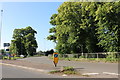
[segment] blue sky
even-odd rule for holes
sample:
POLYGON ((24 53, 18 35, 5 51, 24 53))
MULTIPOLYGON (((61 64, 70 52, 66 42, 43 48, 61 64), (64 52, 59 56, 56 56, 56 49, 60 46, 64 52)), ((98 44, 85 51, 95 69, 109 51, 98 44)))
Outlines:
POLYGON ((7 2, 5 3, 0 3, 0 9, 3 9, 4 10, 3 15, 3 20, 2 18, 3 23, 2 30, 2 40, 1 42, 3 47, 3 43, 6 43, 11 42, 12 37, 13 33, 13 30, 16 29, 20 28, 24 28, 28 26, 30 26, 37 31, 36 38, 36 39, 38 43, 38 47, 37 51, 42 50, 44 51, 47 50, 53 49, 55 45, 52 41, 49 41, 45 39, 49 34, 50 36, 49 29, 50 28, 54 26, 50 25, 49 20, 50 22, 50 18, 52 14, 57 13, 57 11, 58 7, 63 3, 61 2, 7 2))

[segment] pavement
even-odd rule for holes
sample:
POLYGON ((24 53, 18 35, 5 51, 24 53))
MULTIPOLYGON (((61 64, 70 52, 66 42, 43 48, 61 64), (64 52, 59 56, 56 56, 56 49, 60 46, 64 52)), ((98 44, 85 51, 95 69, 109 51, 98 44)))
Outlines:
POLYGON ((118 63, 99 63, 101 62, 97 63, 83 62, 75 61, 71 61, 59 60, 58 66, 56 67, 54 67, 52 59, 47 58, 49 57, 44 56, 42 57, 31 57, 22 59, 14 60, 2 60, 2 64, 5 65, 17 67, 27 69, 39 71, 47 73, 50 71, 56 70, 60 70, 62 68, 60 67, 67 66, 73 66, 77 71, 83 75, 90 75, 94 78, 118 78, 118 63))

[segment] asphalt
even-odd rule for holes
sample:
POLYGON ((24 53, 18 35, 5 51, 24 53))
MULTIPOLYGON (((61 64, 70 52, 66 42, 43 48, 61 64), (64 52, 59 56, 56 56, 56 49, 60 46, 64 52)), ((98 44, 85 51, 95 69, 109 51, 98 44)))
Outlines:
POLYGON ((47 58, 49 57, 44 56, 42 57, 32 57, 16 60, 3 60, 2 63, 4 64, 8 64, 20 66, 31 68, 39 69, 45 71, 43 72, 48 72, 54 70, 59 70, 62 68, 60 67, 67 66, 71 66, 75 68, 78 72, 87 75, 85 74, 89 75, 92 75, 93 77, 108 78, 118 78, 118 63, 103 63, 99 62, 97 63, 85 62, 73 61, 59 60, 59 62, 57 66, 58 67, 54 67, 52 59, 47 58))
MULTIPOLYGON (((118 73, 118 63, 110 63, 96 62, 85 62, 73 61, 63 60, 59 60, 58 65, 57 63, 58 67, 56 68, 59 68, 63 66, 71 66, 79 70, 83 70, 89 72, 95 72, 100 73, 105 72, 118 73)), ((22 59, 20 60, 22 61, 26 61, 35 63, 40 64, 45 64, 50 65, 55 69, 56 69, 53 64, 53 63, 52 59, 47 58, 49 57, 44 56, 42 57, 33 57, 22 59)))
POLYGON ((15 67, 4 65, 3 64, 2 71, 2 77, 5 78, 60 78, 63 76, 55 76, 47 74, 37 71, 26 69, 15 67))

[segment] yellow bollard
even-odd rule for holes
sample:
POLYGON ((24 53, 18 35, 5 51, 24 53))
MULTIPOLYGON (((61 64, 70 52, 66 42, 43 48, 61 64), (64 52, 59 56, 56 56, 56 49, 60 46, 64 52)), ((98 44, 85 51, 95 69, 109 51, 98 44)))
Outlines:
POLYGON ((56 68, 58 61, 58 53, 53 53, 53 62, 56 68))

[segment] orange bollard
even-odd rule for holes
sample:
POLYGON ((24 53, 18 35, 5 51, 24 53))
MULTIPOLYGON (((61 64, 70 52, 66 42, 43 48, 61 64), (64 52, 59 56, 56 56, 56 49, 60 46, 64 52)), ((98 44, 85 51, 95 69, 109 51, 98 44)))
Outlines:
POLYGON ((56 68, 58 61, 58 53, 53 53, 53 62, 56 68))

